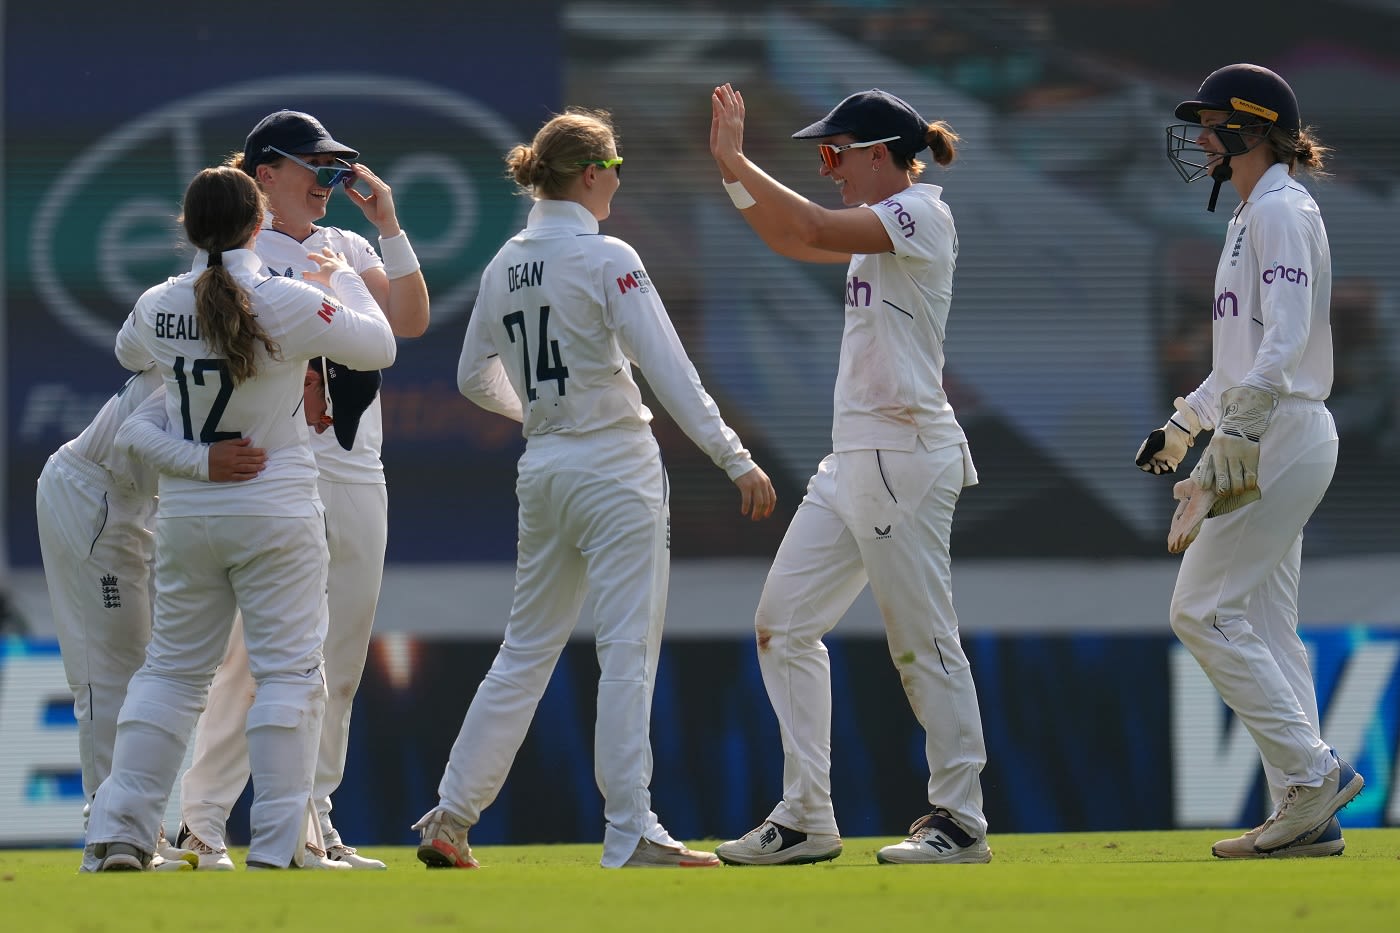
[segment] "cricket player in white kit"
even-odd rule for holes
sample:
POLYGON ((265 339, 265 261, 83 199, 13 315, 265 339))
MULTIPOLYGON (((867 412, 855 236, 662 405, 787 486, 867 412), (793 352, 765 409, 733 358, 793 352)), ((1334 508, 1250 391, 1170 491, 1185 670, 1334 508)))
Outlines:
POLYGON ((835 391, 833 452, 822 461, 785 535, 765 584, 755 619, 760 668, 780 727, 784 756, 783 799, 754 831, 716 848, 722 861, 738 864, 794 864, 834 859, 842 850, 830 789, 831 678, 824 638, 868 583, 884 621, 890 653, 926 738, 931 812, 914 822, 907 841, 880 849, 879 862, 989 862, 980 775, 986 755, 976 691, 952 604, 949 538, 954 510, 962 488, 978 481, 965 437, 942 388, 943 344, 958 246, 953 220, 937 186, 914 183, 924 166, 914 156, 928 147, 942 166, 954 160, 957 136, 942 122, 930 124, 904 101, 877 88, 853 95, 793 138, 819 140, 820 173, 835 182, 849 210, 824 210, 774 180, 743 155, 744 101, 727 83, 713 92, 710 146, 731 197, 755 232, 777 253, 808 262, 848 262, 844 331, 835 391))
MULTIPOLYGON (((151 629, 150 563, 153 557, 157 472, 115 446, 118 429, 149 396, 164 404, 161 374, 153 367, 135 375, 105 403, 88 427, 49 457, 36 486, 36 520, 55 629, 74 702, 84 794, 89 802, 110 771, 118 717, 130 679, 142 662, 151 629)), ((242 438, 194 448, 194 466, 216 482, 252 478, 265 455, 242 438)), ((90 846, 85 849, 81 871, 95 871, 99 863, 90 846)), ((172 862, 176 860, 162 838, 156 841, 157 854, 172 862)))
POLYGON ((522 423, 527 445, 518 469, 519 541, 514 600, 502 647, 469 707, 439 787, 440 802, 414 826, 422 832, 418 857, 430 867, 476 868, 466 834, 500 790, 589 590, 594 593, 599 679, 594 771, 605 802, 604 867, 708 867, 720 864, 713 854, 690 850, 670 836, 651 809, 650 713, 670 576, 668 481, 632 369, 635 364, 679 427, 740 487, 742 511, 756 521, 770 515, 777 499, 770 481, 725 422, 701 383, 636 252, 627 243, 598 233, 620 184, 621 159, 607 114, 571 110, 546 122, 529 145, 515 146, 506 161, 519 187, 536 198, 526 228, 504 245, 483 273, 458 369, 458 387, 471 401, 522 423))
POLYGON ((163 474, 159 486, 154 626, 145 661, 133 677, 119 719, 111 774, 96 791, 87 841, 98 846, 99 870, 138 870, 150 864, 149 828, 157 823, 238 609, 242 610, 257 695, 246 721, 255 788, 249 867, 286 868, 300 861, 325 695, 321 645, 325 635, 327 549, 315 467, 301 410, 307 360, 329 354, 359 368, 374 369, 393 363, 396 347, 391 330, 358 275, 327 249, 315 277, 328 280, 340 300, 302 282, 264 274, 251 246, 265 212, 265 201, 253 180, 234 168, 202 170, 186 191, 183 215, 186 234, 197 249, 191 270, 145 292, 117 336, 117 359, 128 368, 143 369, 153 361, 165 380, 167 414, 173 436, 205 443, 246 436, 267 452, 267 467, 254 479, 233 486, 163 474))
MULTIPOLYGON (((296 277, 316 267, 307 255, 327 248, 344 255, 382 308, 397 337, 419 337, 429 324, 429 297, 420 266, 398 219, 391 189, 363 163, 349 164, 359 153, 334 139, 320 122, 306 113, 284 110, 267 115, 253 128, 233 164, 257 179, 268 199, 270 215, 254 247, 267 273, 296 277), (354 231, 319 225, 333 192, 341 187, 378 230, 383 260, 372 244, 354 231), (367 196, 349 186, 358 183, 368 186, 367 196)), ((325 646, 328 698, 318 758, 315 798, 320 846, 311 841, 311 864, 329 867, 314 858, 322 847, 328 860, 363 869, 384 869, 384 862, 361 855, 344 843, 331 821, 331 795, 343 779, 353 701, 362 676, 381 585, 388 528, 387 486, 380 455, 383 436, 378 374, 330 364, 334 432, 312 435, 330 548, 329 599, 330 622, 325 646)), ((235 636, 211 689, 209 706, 197 727, 194 758, 182 781, 182 839, 210 865, 224 859, 227 816, 248 782, 249 768, 242 722, 252 701, 253 683, 241 638, 235 636)))
POLYGON ((1303 529, 1328 487, 1336 465, 1338 438, 1326 401, 1334 378, 1330 317, 1331 261, 1326 231, 1316 202, 1292 176, 1297 167, 1320 172, 1325 151, 1301 121, 1295 94, 1282 77, 1257 65, 1235 64, 1208 75, 1195 99, 1181 103, 1175 113, 1185 124, 1168 127, 1169 157, 1184 179, 1214 178, 1208 209, 1213 210, 1221 185, 1228 180, 1242 200, 1228 222, 1212 301, 1213 356, 1211 372, 1198 388, 1176 403, 1173 417, 1145 440, 1136 458, 1141 469, 1156 473, 1174 472, 1199 430, 1214 429, 1192 477, 1176 485, 1185 510, 1219 500, 1223 507, 1194 517, 1200 530, 1186 529, 1186 545, 1171 605, 1171 626, 1258 744, 1275 807, 1265 824, 1212 847, 1218 858, 1337 855, 1345 846, 1335 814, 1361 790, 1365 781, 1321 739, 1317 701, 1305 647, 1297 635, 1297 598, 1303 529))

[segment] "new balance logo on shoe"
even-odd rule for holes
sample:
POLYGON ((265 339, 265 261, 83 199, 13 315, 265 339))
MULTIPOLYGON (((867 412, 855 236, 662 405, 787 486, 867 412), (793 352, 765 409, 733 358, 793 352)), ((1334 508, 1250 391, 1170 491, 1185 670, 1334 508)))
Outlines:
POLYGON ((951 852, 955 848, 953 843, 940 834, 935 833, 924 838, 923 842, 937 851, 942 852, 951 852))
POLYGON ((841 854, 842 846, 839 836, 832 834, 805 833, 767 821, 740 839, 727 842, 718 846, 715 853, 721 861, 733 865, 758 865, 807 864, 834 859, 841 854))
POLYGON ((910 828, 910 836, 902 842, 881 848, 877 854, 877 861, 882 864, 985 863, 991 860, 992 854, 985 838, 974 837, 955 821, 948 810, 937 806, 933 812, 917 820, 910 828))

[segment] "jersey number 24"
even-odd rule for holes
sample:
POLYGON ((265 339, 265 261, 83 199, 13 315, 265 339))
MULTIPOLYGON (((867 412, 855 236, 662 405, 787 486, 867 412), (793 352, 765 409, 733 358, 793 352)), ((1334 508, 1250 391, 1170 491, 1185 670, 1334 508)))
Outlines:
POLYGON ((535 401, 537 397, 535 382, 542 383, 553 380, 558 382, 557 395, 566 395, 565 381, 570 372, 561 360, 558 340, 549 340, 547 331, 550 312, 550 306, 539 307, 538 350, 533 382, 531 376, 529 344, 524 311, 516 311, 505 315, 502 319, 511 342, 519 344, 522 356, 522 367, 529 401, 535 401), (518 341, 516 335, 516 328, 520 331, 518 341))

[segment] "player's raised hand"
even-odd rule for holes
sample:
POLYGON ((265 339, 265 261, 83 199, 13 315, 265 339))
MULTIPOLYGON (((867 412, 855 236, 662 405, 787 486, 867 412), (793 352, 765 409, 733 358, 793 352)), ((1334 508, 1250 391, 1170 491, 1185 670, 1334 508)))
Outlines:
POLYGON ((742 95, 727 83, 715 88, 712 97, 712 121, 710 142, 712 155, 722 166, 729 159, 741 154, 743 149, 743 135, 745 111, 742 95))
POLYGON ((265 449, 253 447, 249 438, 238 438, 216 442, 208 447, 208 458, 209 478, 210 482, 241 482, 255 478, 265 469, 267 458, 265 449))
POLYGON ((396 214, 396 210, 390 186, 365 165, 357 162, 354 166, 355 172, 355 181, 364 181, 370 189, 370 194, 366 195, 362 194, 349 184, 345 188, 346 194, 362 211, 367 219, 376 227, 380 236, 386 238, 397 236, 401 230, 396 214))
POLYGON ((733 480, 741 493, 741 514, 749 516, 752 521, 758 521, 768 518, 775 509, 777 496, 769 477, 760 467, 756 467, 733 480))
POLYGON ((343 253, 335 252, 329 247, 323 247, 319 252, 307 253, 308 258, 315 262, 318 268, 313 271, 306 271, 302 273, 302 278, 329 286, 331 277, 338 271, 342 270, 353 271, 343 253))

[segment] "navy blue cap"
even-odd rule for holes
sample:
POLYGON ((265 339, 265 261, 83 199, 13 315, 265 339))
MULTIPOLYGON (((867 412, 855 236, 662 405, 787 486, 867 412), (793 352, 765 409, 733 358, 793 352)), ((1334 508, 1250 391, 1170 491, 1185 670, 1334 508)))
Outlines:
POLYGON ((854 94, 844 99, 826 117, 791 135, 795 139, 821 138, 846 134, 854 135, 857 142, 867 142, 897 135, 898 140, 888 144, 891 150, 902 155, 911 156, 927 147, 928 123, 910 104, 897 97, 877 88, 854 94))
POLYGON ((348 160, 357 159, 359 152, 335 140, 317 119, 306 113, 282 109, 264 117, 247 136, 243 156, 243 169, 250 174, 257 165, 280 158, 273 148, 295 155, 329 153, 348 160))
MULTIPOLYGON (((356 371, 326 358, 324 376, 331 405, 330 414, 333 420, 333 429, 338 442, 347 451, 353 448, 358 426, 363 415, 375 398, 382 384, 381 371, 356 371)), ((312 361, 313 366, 319 363, 318 359, 312 361)))
POLYGON ((1295 135, 1300 131, 1301 123, 1298 104, 1294 92, 1284 79, 1269 69, 1253 64, 1241 63, 1223 67, 1211 73, 1201 85, 1195 99, 1183 102, 1174 109, 1176 118, 1192 124, 1201 124, 1200 111, 1205 110, 1245 113, 1295 135))

